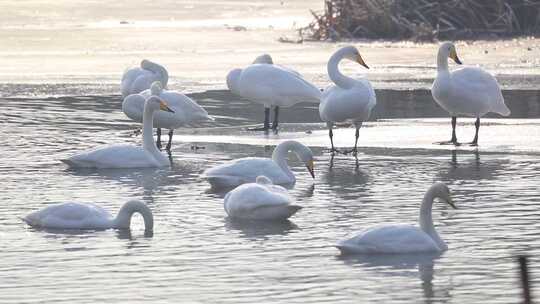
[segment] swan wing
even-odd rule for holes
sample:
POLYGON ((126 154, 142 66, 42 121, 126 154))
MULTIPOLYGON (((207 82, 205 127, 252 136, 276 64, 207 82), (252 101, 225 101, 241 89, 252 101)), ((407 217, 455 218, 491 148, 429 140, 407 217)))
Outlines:
POLYGON ((265 175, 275 184, 283 184, 290 183, 289 178, 277 164, 272 160, 268 158, 260 158, 250 157, 230 161, 228 162, 206 170, 204 174, 205 178, 214 186, 219 187, 230 187, 239 185, 245 183, 254 183, 258 175, 265 175))
POLYGON ((88 204, 69 202, 70 203, 55 204, 31 213, 24 218, 24 221, 30 225, 36 227, 65 229, 102 229, 110 227, 111 220, 111 216, 105 209, 93 204, 88 204))
POLYGON ((126 116, 133 120, 142 124, 145 99, 144 95, 138 94, 131 94, 124 98, 122 105, 122 110, 126 116))
POLYGON ((97 168, 134 168, 155 167, 159 167, 160 165, 149 152, 145 151, 142 147, 122 144, 124 145, 112 145, 101 147, 91 150, 82 152, 62 161, 72 167, 97 168))
POLYGON ((319 113, 322 120, 329 122, 360 121, 364 121, 368 120, 372 110, 376 103, 376 97, 375 92, 368 80, 358 80, 356 85, 349 89, 345 89, 337 86, 332 86, 325 90, 323 99, 319 107, 319 113))
POLYGON ((243 70, 238 81, 238 89, 241 96, 266 105, 285 106, 291 106, 297 103, 304 102, 310 102, 319 103, 321 99, 321 93, 319 89, 301 77, 282 68, 273 65, 263 64, 254 64, 243 70))
POLYGON ((340 242, 337 246, 343 253, 363 253, 367 254, 376 253, 406 253, 423 252, 440 251, 440 249, 430 236, 416 226, 399 224, 393 225, 383 225, 372 227, 361 232, 357 235, 349 239, 340 242))
POLYGON ((505 104, 500 87, 495 77, 482 69, 473 67, 468 67, 451 72, 452 90, 452 98, 462 104, 463 111, 467 111, 481 116, 489 112, 495 112, 504 115, 510 115, 509 111, 505 104))

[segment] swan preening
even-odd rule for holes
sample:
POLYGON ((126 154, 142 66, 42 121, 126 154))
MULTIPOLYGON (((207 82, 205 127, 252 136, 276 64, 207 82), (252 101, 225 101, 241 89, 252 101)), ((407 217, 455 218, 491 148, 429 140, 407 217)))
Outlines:
POLYGON ((438 198, 449 204, 451 207, 456 208, 452 201, 450 192, 447 186, 442 183, 436 183, 429 188, 424 197, 420 209, 419 221, 420 227, 404 224, 384 224, 369 228, 361 232, 355 237, 340 242, 335 246, 344 254, 364 254, 387 253, 397 254, 402 253, 435 252, 439 252, 447 250, 447 245, 440 237, 433 224, 432 215, 432 206, 434 199, 438 198))
POLYGON ((307 81, 303 79, 299 73, 290 69, 275 65, 269 55, 265 54, 258 57, 253 64, 243 69, 235 69, 229 72, 227 76, 227 84, 230 90, 235 94, 243 97, 253 102, 264 105, 265 110, 265 120, 262 128, 255 128, 249 130, 260 130, 267 131, 271 128, 276 132, 278 127, 279 107, 289 107, 301 102, 319 103, 322 97, 319 89, 307 81), (270 128, 270 108, 274 106, 274 120, 270 128))
POLYGON ((272 181, 265 176, 258 176, 255 183, 249 183, 241 185, 228 193, 224 199, 224 208, 229 217, 241 219, 260 220, 285 220, 302 208, 296 205, 292 205, 293 200, 289 195, 286 189, 278 185, 273 185, 272 181))
POLYGON ((31 226, 38 228, 67 229, 108 229, 112 228, 117 229, 130 229, 132 215, 135 213, 141 214, 144 220, 145 230, 149 232, 153 231, 153 216, 151 211, 146 204, 138 200, 132 200, 125 203, 114 218, 103 208, 94 204, 86 203, 69 202, 69 203, 54 204, 29 214, 22 219, 31 226))
POLYGON ((122 77, 121 84, 122 96, 125 97, 131 94, 136 94, 150 88, 151 84, 155 81, 160 81, 165 89, 167 86, 169 76, 167 70, 163 66, 145 59, 141 61, 140 67, 135 67, 127 70, 122 77))
POLYGON ((505 116, 510 115, 510 111, 506 105, 499 86, 496 79, 490 74, 479 68, 473 67, 467 67, 451 72, 448 70, 448 58, 453 59, 457 64, 461 64, 456 51, 454 44, 447 42, 441 45, 438 52, 437 61, 437 75, 431 90, 433 97, 438 104, 452 116, 452 136, 450 141, 441 143, 458 145, 455 129, 458 115, 462 115, 476 117, 475 127, 476 128, 474 140, 469 144, 474 145, 478 145, 478 134, 480 126, 480 118, 489 112, 493 112, 505 116))
POLYGON ((295 183, 296 179, 289 167, 286 160, 288 152, 293 152, 306 166, 312 177, 315 178, 314 171, 313 153, 308 147, 294 140, 290 140, 282 142, 276 146, 272 154, 272 158, 249 157, 233 160, 205 171, 204 176, 207 179, 214 189, 227 188, 231 188, 246 183, 251 183, 255 182, 258 176, 263 175, 272 181, 272 183, 282 185, 290 185, 295 183))
POLYGON ((355 144, 351 152, 357 153, 357 146, 359 135, 359 130, 363 122, 369 119, 371 111, 376 104, 376 95, 369 81, 365 79, 354 79, 344 75, 339 70, 339 62, 343 59, 347 59, 358 63, 368 68, 357 49, 353 46, 346 46, 335 52, 330 58, 327 65, 328 75, 335 85, 330 86, 324 90, 322 101, 319 106, 319 113, 322 120, 326 122, 329 132, 332 152, 338 152, 333 143, 333 132, 332 130, 334 123, 343 122, 350 122, 356 127, 355 140, 355 144))
POLYGON ((155 113, 153 119, 153 127, 157 128, 157 137, 156 144, 158 148, 161 148, 161 128, 169 129, 169 140, 165 150, 170 150, 172 142, 173 130, 183 126, 196 124, 199 122, 213 120, 208 115, 207 111, 190 98, 176 91, 168 90, 164 90, 160 81, 154 81, 149 90, 145 90, 137 94, 132 94, 126 97, 122 104, 122 111, 131 119, 138 122, 143 122, 143 116, 145 100, 151 96, 158 96, 166 102, 169 108, 175 112, 168 112, 160 111, 155 113))
POLYGON ((170 162, 169 158, 160 152, 155 145, 152 133, 153 118, 154 112, 161 110, 171 112, 173 112, 161 98, 156 96, 151 96, 145 101, 143 119, 143 142, 142 147, 138 146, 123 144, 111 145, 76 154, 67 159, 61 160, 71 167, 96 168, 130 168, 161 167, 170 166, 170 162))

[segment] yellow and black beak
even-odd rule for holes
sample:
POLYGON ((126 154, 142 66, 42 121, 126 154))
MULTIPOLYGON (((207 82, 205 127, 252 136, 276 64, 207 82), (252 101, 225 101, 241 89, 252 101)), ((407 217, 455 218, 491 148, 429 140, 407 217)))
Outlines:
POLYGON ((454 209, 458 209, 454 203, 451 197, 450 196, 446 202, 454 209))
POLYGON ((452 48, 452 50, 450 52, 449 57, 454 60, 457 64, 461 65, 462 63, 458 57, 457 54, 456 50, 452 48))
POLYGON ((312 177, 313 178, 315 178, 314 169, 314 164, 313 160, 309 160, 306 164, 306 166, 308 170, 312 177))
POLYGON ((167 112, 176 113, 173 110, 169 108, 166 102, 162 100, 160 103, 160 110, 167 111, 167 112))
POLYGON ((364 61, 360 54, 358 54, 357 57, 356 63, 357 62, 366 68, 369 69, 369 67, 364 61))

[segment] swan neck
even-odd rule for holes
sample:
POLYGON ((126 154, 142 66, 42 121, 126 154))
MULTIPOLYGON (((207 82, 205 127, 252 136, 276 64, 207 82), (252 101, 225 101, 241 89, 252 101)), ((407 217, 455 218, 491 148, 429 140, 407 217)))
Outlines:
POLYGON ((342 74, 339 69, 339 65, 340 61, 344 58, 345 54, 342 49, 331 56, 328 62, 327 67, 328 74, 331 80, 338 86, 345 89, 348 89, 352 87, 355 81, 355 80, 349 77, 342 74))
POLYGON ((114 220, 114 227, 118 229, 130 229, 131 219, 134 213, 138 213, 142 215, 144 222, 145 227, 145 231, 153 231, 153 216, 151 211, 146 205, 141 202, 135 201, 129 201, 122 206, 114 220))
POLYGON ((162 66, 158 64, 152 62, 148 62, 146 69, 150 71, 159 75, 159 80, 161 83, 163 88, 167 88, 168 79, 169 79, 168 73, 166 69, 162 66))
POLYGON ((427 234, 440 246, 444 246, 444 243, 438 234, 434 226, 432 216, 432 207, 435 197, 434 191, 431 188, 425 195, 421 205, 420 212, 420 216, 419 221, 421 229, 427 234))
POLYGON ((291 142, 284 142, 280 144, 274 149, 272 156, 272 159, 287 175, 293 179, 294 179, 294 175, 290 169, 287 162, 287 158, 288 152, 292 150, 294 151, 294 144, 291 142))
POLYGON ((154 110, 149 107, 147 101, 145 103, 143 114, 143 135, 142 133, 143 141, 143 149, 149 152, 154 156, 161 153, 157 148, 154 141, 153 134, 153 118, 154 110))
POLYGON ((440 50, 439 50, 437 58, 437 71, 440 72, 449 72, 448 59, 448 54, 446 50, 442 49, 440 50))

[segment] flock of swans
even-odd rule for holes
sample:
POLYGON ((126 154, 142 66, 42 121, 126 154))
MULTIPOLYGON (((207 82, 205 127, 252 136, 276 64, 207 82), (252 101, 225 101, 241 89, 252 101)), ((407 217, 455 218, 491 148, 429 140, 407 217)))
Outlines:
MULTIPOLYGON (((226 76, 227 85, 233 93, 264 106, 265 118, 262 127, 250 130, 278 131, 279 107, 288 107, 301 102, 319 103, 320 116, 328 128, 332 153, 357 153, 359 131, 364 121, 368 120, 372 110, 376 105, 375 91, 367 79, 357 80, 342 74, 338 67, 341 60, 348 59, 368 68, 356 47, 346 46, 335 52, 327 63, 328 75, 334 84, 322 90, 307 81, 296 71, 274 64, 270 55, 262 55, 246 68, 233 70, 226 76), (349 122, 356 127, 354 147, 350 150, 339 151, 333 144, 333 125, 342 122, 349 122), (274 106, 274 120, 270 126, 270 110, 274 106)), ((169 141, 165 149, 170 150, 174 129, 206 120, 212 120, 206 111, 190 98, 176 91, 167 90, 168 72, 163 66, 144 59, 139 67, 129 69, 122 77, 123 112, 134 121, 142 122, 142 146, 122 144, 110 145, 78 153, 62 161, 72 168, 122 168, 165 167, 171 165, 169 158, 161 152, 161 128, 169 129, 169 141), (154 142, 153 128, 157 128, 157 142, 154 142)), ((292 151, 305 165, 311 176, 315 179, 313 154, 310 148, 295 140, 288 140, 276 145, 271 158, 247 157, 230 161, 206 170, 202 176, 213 188, 231 190, 224 196, 224 208, 229 217, 246 220, 286 220, 303 207, 296 205, 284 186, 295 184, 296 178, 287 163, 287 154, 292 151)), ((454 45, 447 41, 440 46, 437 57, 437 75, 432 88, 432 94, 436 102, 452 116, 452 139, 447 144, 459 145, 455 134, 456 116, 461 115, 476 117, 476 133, 471 145, 477 145, 481 117, 490 111, 506 116, 511 113, 505 104, 498 84, 493 76, 479 68, 469 67, 450 72, 448 66, 448 58, 453 59, 457 64, 461 64, 454 45)), ((448 187, 441 183, 437 183, 428 189, 420 207, 419 227, 401 224, 376 226, 369 228, 352 238, 340 242, 335 246, 343 253, 403 253, 443 251, 448 248, 434 228, 431 213, 433 201, 438 198, 455 208, 448 187)), ((93 204, 71 203, 55 204, 27 215, 23 220, 31 226, 47 228, 76 229, 86 229, 129 228, 131 216, 137 212, 143 215, 146 230, 153 230, 152 211, 141 201, 129 201, 120 210, 117 217, 113 218, 107 211, 93 204)))

